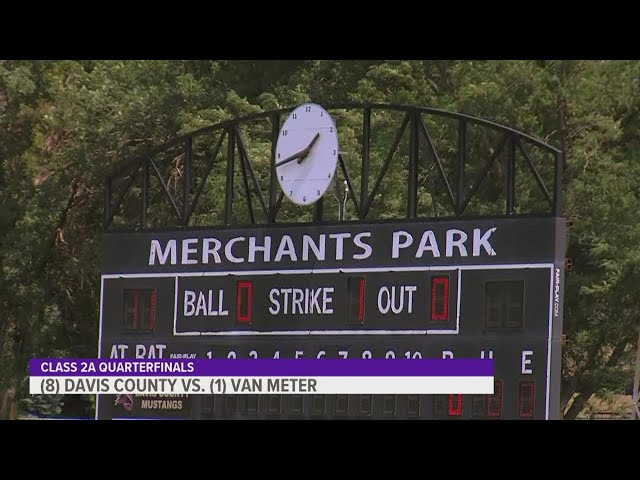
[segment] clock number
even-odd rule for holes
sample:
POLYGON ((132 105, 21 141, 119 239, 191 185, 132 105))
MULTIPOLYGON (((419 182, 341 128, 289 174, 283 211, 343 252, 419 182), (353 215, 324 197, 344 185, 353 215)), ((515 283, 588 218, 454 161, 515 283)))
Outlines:
POLYGON ((330 127, 330 131, 332 134, 333 130, 333 127, 330 127))
POLYGON ((281 175, 280 180, 283 181, 284 179, 283 175, 282 177, 281 175))
POLYGON ((290 196, 293 196, 293 191, 290 191, 290 196))
POLYGON ((293 113, 292 116, 293 119, 297 119, 297 114, 295 113, 293 113))
POLYGON ((334 148, 333 152, 334 157, 337 153, 335 149, 334 148))
POLYGON ((278 160, 279 159, 281 158, 281 154, 279 152, 277 155, 278 160))
POLYGON ((323 116, 323 112, 321 109, 320 114, 321 112, 321 116, 323 116))
POLYGON ((321 194, 320 190, 317 190, 317 196, 320 196, 321 194))
POLYGON ((303 202, 304 202, 308 201, 306 200, 306 196, 303 196, 303 202))
POLYGON ((311 110, 311 106, 306 106, 305 111, 306 112, 310 112, 311 110))
POLYGON ((283 136, 285 136, 289 133, 288 132, 287 130, 283 130, 283 136))
POLYGON ((328 178, 331 178, 331 173, 329 173, 328 176, 328 178))

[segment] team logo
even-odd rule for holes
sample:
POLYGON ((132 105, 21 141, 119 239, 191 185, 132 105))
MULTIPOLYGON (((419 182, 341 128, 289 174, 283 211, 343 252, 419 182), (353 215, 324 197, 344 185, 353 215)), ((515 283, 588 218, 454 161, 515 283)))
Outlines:
POLYGON ((114 405, 121 405, 123 409, 129 412, 132 411, 133 407, 133 397, 135 397, 131 394, 121 394, 116 396, 116 399, 114 405))

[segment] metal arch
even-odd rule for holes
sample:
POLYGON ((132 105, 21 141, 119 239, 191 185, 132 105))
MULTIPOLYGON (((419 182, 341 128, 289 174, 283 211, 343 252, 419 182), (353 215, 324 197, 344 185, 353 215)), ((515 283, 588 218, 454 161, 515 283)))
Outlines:
MULTIPOLYGON (((349 185, 349 195, 361 220, 366 219, 376 193, 406 129, 410 129, 409 177, 406 218, 417 218, 417 166, 420 158, 419 139, 424 138, 432 155, 456 216, 462 215, 498 156, 506 147, 507 153, 506 215, 515 216, 515 155, 519 151, 551 208, 549 214, 560 217, 561 184, 564 158, 561 150, 535 137, 515 129, 489 120, 455 112, 411 105, 345 103, 326 107, 328 111, 343 110, 359 110, 363 112, 361 173, 359 199, 354 189, 344 161, 340 156, 339 167, 349 185), (369 171, 371 122, 371 113, 378 110, 404 112, 404 118, 393 144, 370 193, 368 187, 371 179, 369 171), (469 192, 465 195, 464 186, 468 125, 478 125, 503 134, 500 143, 469 192), (458 143, 455 185, 449 182, 428 130, 422 118, 423 114, 458 120, 458 143), (524 144, 535 145, 554 156, 554 184, 551 193, 545 184, 532 161, 524 144)), ((256 224, 250 190, 258 191, 260 206, 265 211, 268 223, 275 223, 276 215, 284 196, 277 193, 273 160, 281 118, 296 106, 247 115, 223 121, 176 137, 152 149, 145 157, 121 162, 107 175, 105 190, 104 224, 108 228, 125 195, 131 188, 141 170, 143 174, 141 201, 140 228, 146 228, 149 180, 149 171, 155 173, 175 213, 178 226, 187 227, 205 181, 226 137, 227 143, 226 190, 225 194, 224 225, 232 225, 234 175, 239 161, 252 225, 256 224), (260 189, 238 126, 261 119, 270 119, 272 124, 270 186, 266 201, 260 189), (181 144, 185 146, 183 166, 183 203, 180 209, 164 181, 153 159, 156 155, 181 144), (222 131, 212 157, 208 160, 205 176, 190 203, 190 193, 194 193, 192 172, 194 138, 222 131), (113 180, 135 167, 135 171, 113 205, 113 180), (250 183, 246 172, 252 176, 250 183)), ((318 201, 313 220, 322 220, 322 203, 318 201)))

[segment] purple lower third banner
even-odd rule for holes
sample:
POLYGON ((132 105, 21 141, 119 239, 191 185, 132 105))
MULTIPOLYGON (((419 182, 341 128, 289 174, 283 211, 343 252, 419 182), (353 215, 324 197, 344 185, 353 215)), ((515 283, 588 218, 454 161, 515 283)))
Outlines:
POLYGON ((486 377, 494 375, 494 359, 287 359, 216 359, 170 360, 106 359, 58 359, 31 359, 30 364, 30 376, 40 377, 123 376, 129 377, 138 376, 150 377, 155 376, 189 377, 198 376, 262 377, 297 376, 334 377, 472 377, 486 377))

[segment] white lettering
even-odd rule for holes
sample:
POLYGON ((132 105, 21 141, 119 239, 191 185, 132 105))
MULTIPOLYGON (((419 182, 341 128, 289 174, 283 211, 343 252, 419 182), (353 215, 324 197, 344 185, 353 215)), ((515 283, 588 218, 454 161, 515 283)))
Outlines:
POLYGON ((271 302, 272 306, 269 307, 269 312, 273 315, 275 315, 279 313, 280 309, 280 303, 278 299, 277 300, 278 293, 278 289, 271 289, 269 293, 269 298, 271 302))
POLYGON ((292 261, 297 261, 297 257, 292 239, 289 235, 284 235, 282 238, 277 251, 274 261, 277 262, 281 261, 281 260, 284 255, 288 255, 292 261))
POLYGON ((355 259, 360 260, 368 258, 371 256, 373 251, 371 246, 361 240, 364 237, 371 238, 371 232, 363 232, 354 236, 354 243, 357 247, 362 249, 364 253, 358 254, 354 254, 353 257, 355 259))
POLYGON ((463 243, 467 240, 467 234, 463 231, 456 229, 451 229, 447 231, 446 238, 446 257, 453 257, 453 248, 457 247, 461 256, 464 257, 468 256, 466 248, 463 243), (459 238, 454 238, 457 236, 459 238))
POLYGON ((403 313, 405 302, 405 293, 407 298, 407 313, 413 313, 413 293, 417 290, 417 286, 407 285, 409 286, 394 286, 388 287, 384 286, 379 289, 377 301, 379 313, 386 314, 391 310, 395 314, 403 313))
POLYGON ((195 311, 195 303, 196 295, 194 291, 185 290, 184 299, 183 315, 186 317, 192 316, 195 311))
POLYGON ((326 352, 323 350, 321 350, 317 355, 317 359, 323 358, 325 356, 326 352))
POLYGON ((480 256, 480 247, 483 247, 487 254, 495 257, 496 253, 492 246, 489 242, 489 237, 495 232, 497 228, 493 227, 486 231, 484 235, 480 236, 482 230, 478 229, 474 229, 473 236, 473 256, 480 256))
POLYGON ((163 265, 166 263, 170 254, 171 260, 171 265, 176 265, 176 240, 172 239, 167 242, 166 247, 164 251, 162 251, 160 244, 158 240, 151 240, 149 261, 149 265, 155 265, 156 261, 156 257, 158 259, 160 264, 163 265))
POLYGON ((303 306, 302 308, 302 303, 304 296, 303 290, 302 289, 295 288, 293 289, 292 310, 292 314, 296 314, 296 308, 297 306, 300 314, 304 313, 303 306))
POLYGON ((529 357, 533 355, 534 352, 530 350, 524 350, 522 351, 522 355, 521 370, 522 374, 532 374, 532 369, 527 367, 527 365, 531 365, 532 361, 529 357))
POLYGON ((390 308, 390 294, 389 290, 386 286, 380 288, 378 295, 378 308, 379 312, 383 314, 387 314, 390 308), (383 295, 386 295, 386 300, 383 300, 383 295))
POLYGON ((314 255, 317 260, 321 261, 325 260, 326 248, 326 238, 325 234, 321 234, 319 240, 320 245, 319 246, 314 242, 313 238, 308 235, 303 235, 302 258, 303 262, 309 260, 309 250, 312 250, 314 255))
POLYGON ((269 291, 270 306, 268 311, 273 315, 281 314, 286 315, 334 314, 334 310, 331 306, 334 287, 322 287, 313 289, 287 288, 274 288, 269 291))
POLYGON ((229 314, 228 310, 225 310, 223 306, 223 298, 224 290, 220 289, 219 291, 218 300, 218 315, 223 316, 225 316, 229 314))
POLYGON ((314 289, 311 293, 310 312, 308 313, 314 313, 314 306, 315 308, 315 312, 317 313, 321 313, 321 310, 319 302, 319 298, 321 291, 321 289, 314 289))
POLYGON ((110 354, 110 358, 125 358, 126 351, 128 348, 128 346, 123 344, 114 344, 112 347, 110 354))
POLYGON ((350 233, 340 233, 338 234, 329 234, 329 238, 336 240, 336 260, 343 260, 343 245, 344 239, 352 237, 350 233))
MULTIPOLYGON (((481 359, 485 359, 486 358, 486 354, 485 350, 482 350, 481 353, 481 359)), ((489 350, 488 360, 489 359, 493 359, 493 350, 489 350)))
POLYGON ((234 244, 245 240, 245 237, 237 237, 230 240, 225 246, 225 255, 228 260, 233 263, 240 263, 244 262, 244 258, 234 257, 232 250, 234 244))
POLYGON ((423 253, 426 251, 431 251, 434 258, 440 257, 440 253, 437 241, 434 234, 432 230, 429 230, 424 232, 417 250, 416 254, 416 258, 422 258, 423 253))
POLYGON ((196 308, 195 315, 197 316, 201 314, 200 312, 202 311, 202 314, 206 315, 207 313, 207 306, 205 297, 203 293, 199 291, 198 296, 197 306, 196 308))
POLYGON ((560 309, 560 269, 556 267, 555 271, 554 298, 554 317, 558 317, 560 309))
POLYGON ((417 286, 405 286, 403 287, 408 294, 408 308, 407 312, 412 314, 413 294, 417 289, 417 286))
POLYGON ((263 252, 263 262, 270 262, 271 244, 271 236, 265 236, 263 245, 257 245, 255 237, 249 237, 249 241, 248 262, 252 263, 255 262, 255 258, 256 252, 263 252))
POLYGON ((392 248, 392 258, 398 258, 400 249, 409 247, 413 243, 413 239, 411 235, 407 232, 403 231, 397 231, 393 233, 392 248), (400 242, 400 237, 404 237, 404 241, 400 242))
POLYGON ((210 255, 214 255, 214 263, 221 263, 221 258, 218 251, 221 247, 221 243, 218 239, 212 238, 203 239, 202 264, 208 264, 210 255), (212 242, 214 244, 213 248, 209 247, 212 242))
POLYGON ((286 289, 281 289, 282 294, 284 294, 284 306, 283 313, 286 314, 288 313, 289 296, 290 292, 291 294, 293 289, 290 288, 286 289))
POLYGON ((391 289, 391 301, 392 309, 393 313, 398 314, 402 312, 404 305, 404 287, 400 287, 400 292, 398 295, 398 301, 396 301, 396 287, 394 285, 391 289))
POLYGON ((454 355, 452 351, 447 350, 443 350, 442 354, 442 358, 445 359, 453 359, 454 357, 454 355))
POLYGON ((323 288, 323 314, 330 314, 334 313, 332 308, 328 308, 327 305, 332 302, 332 298, 327 294, 335 292, 333 287, 329 287, 327 288, 323 288))
POLYGON ((189 256, 191 254, 197 254, 197 248, 190 248, 190 244, 197 244, 198 240, 197 238, 192 238, 190 239, 184 239, 182 242, 182 264, 196 264, 198 263, 197 259, 190 259, 189 256))
POLYGON ((136 352, 135 357, 136 359, 145 358, 146 352, 146 347, 143 345, 139 344, 137 345, 136 346, 136 352))
POLYGON ((213 291, 209 289, 208 294, 208 308, 207 315, 211 316, 216 315, 217 315, 217 311, 213 310, 213 291))

